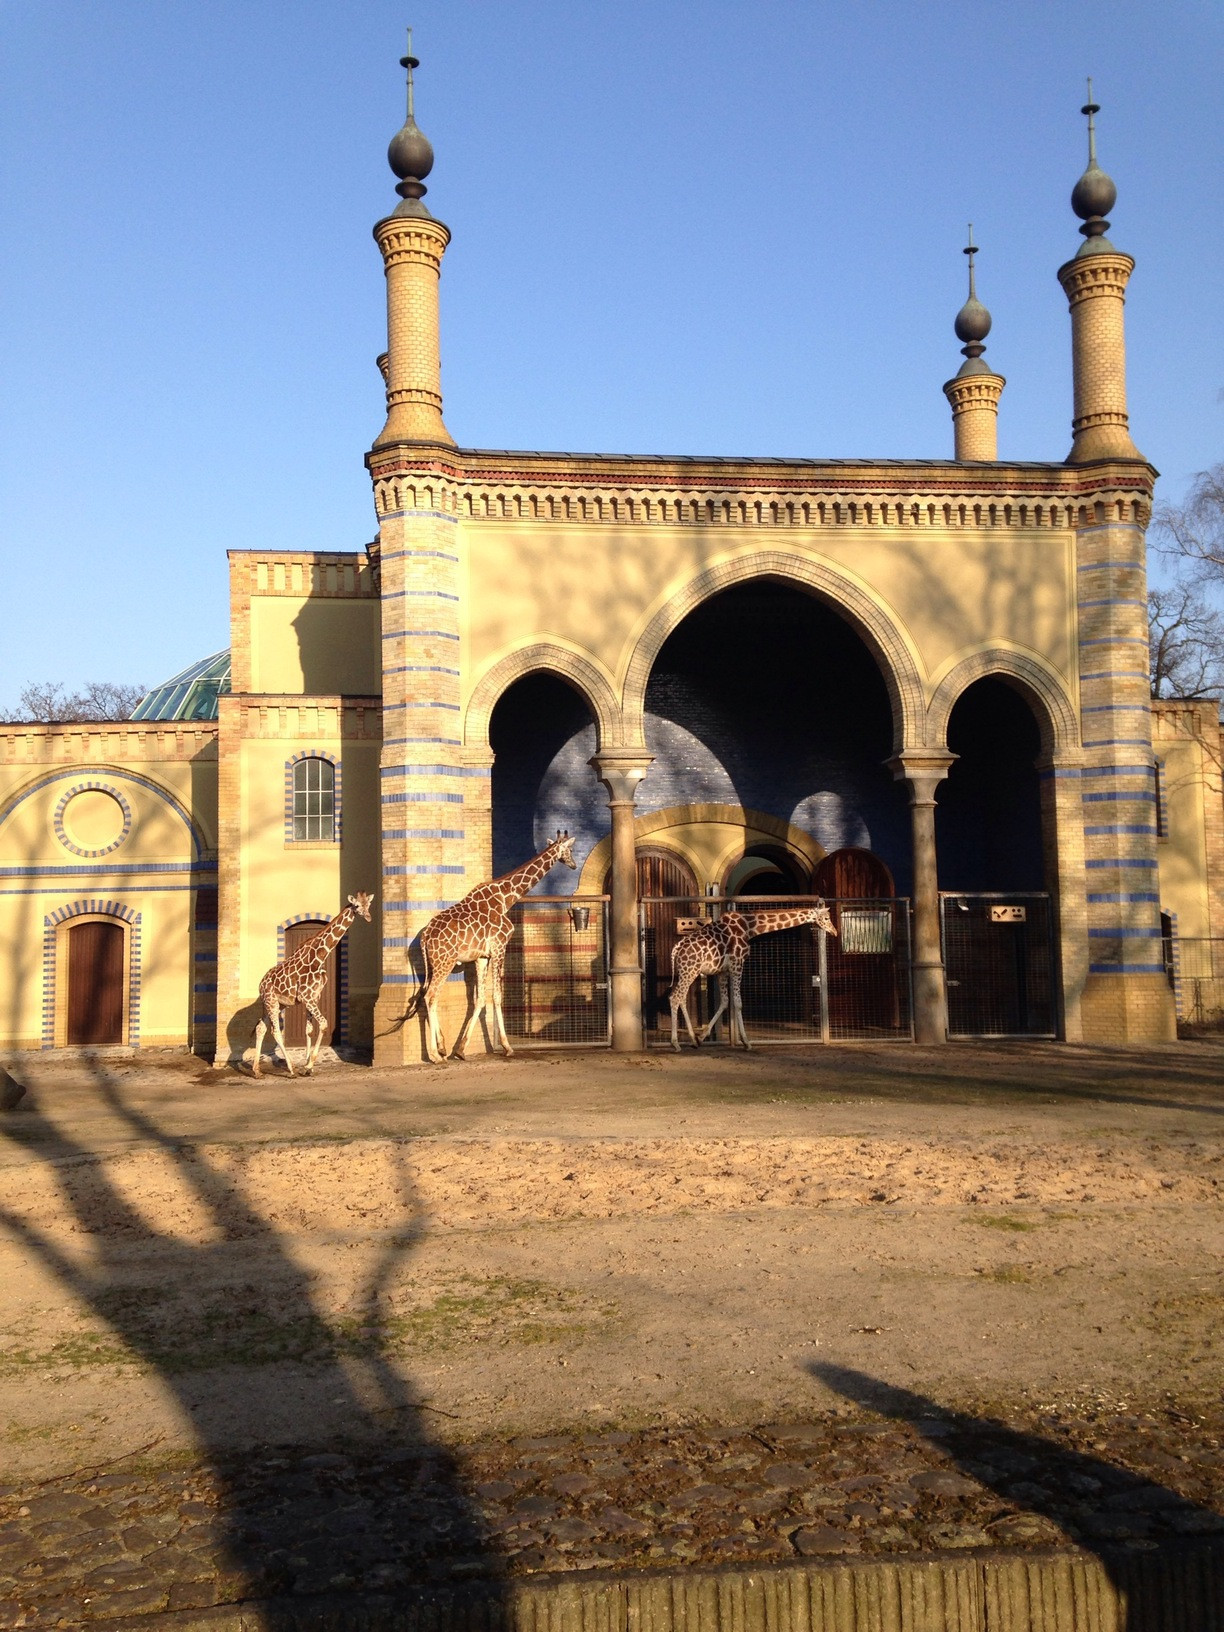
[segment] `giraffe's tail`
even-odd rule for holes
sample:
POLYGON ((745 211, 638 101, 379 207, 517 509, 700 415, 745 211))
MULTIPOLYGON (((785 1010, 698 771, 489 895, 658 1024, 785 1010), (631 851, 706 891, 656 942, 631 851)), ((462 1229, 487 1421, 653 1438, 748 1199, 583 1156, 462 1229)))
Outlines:
POLYGON ((424 995, 429 983, 429 957, 427 948, 422 941, 420 947, 423 966, 423 976, 416 987, 404 1010, 404 1021, 413 1017, 420 1011, 423 1001, 424 995))

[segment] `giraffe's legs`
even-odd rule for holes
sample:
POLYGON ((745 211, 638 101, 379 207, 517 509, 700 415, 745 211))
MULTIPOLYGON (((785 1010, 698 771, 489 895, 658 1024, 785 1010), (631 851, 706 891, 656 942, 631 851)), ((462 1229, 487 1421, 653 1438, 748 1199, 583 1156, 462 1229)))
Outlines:
POLYGON ((468 1038, 475 1023, 485 1012, 487 1007, 488 973, 490 959, 486 955, 473 960, 474 965, 476 990, 469 1004, 469 1008, 459 1035, 451 1052, 451 1058, 464 1060, 468 1038))
POLYGON ((445 1044, 436 1010, 437 993, 442 984, 449 976, 455 966, 454 962, 441 962, 436 965, 427 948, 423 948, 426 960, 427 980, 421 992, 419 1001, 425 1016, 425 1046, 427 1055, 431 1063, 443 1063, 446 1056, 445 1044))
POLYGON ((747 1037, 743 1016, 741 986, 742 968, 732 968, 729 972, 729 981, 731 992, 731 1027, 733 1045, 737 1029, 743 1048, 747 1051, 751 1051, 751 1045, 747 1037))
POLYGON ((290 1076, 295 1076, 283 1034, 283 1027, 284 1007, 278 999, 272 998, 268 1005, 268 1012, 275 1043, 280 1049, 290 1076))
MULTIPOLYGON (((711 1035, 728 1006, 728 983, 725 971, 719 971, 718 980, 720 1001, 717 1009, 701 1033, 702 1040, 711 1035)), ((732 1028, 732 1045, 734 1042, 734 1032, 732 1028)))
POLYGON ((326 1027, 326 1021, 315 1000, 304 996, 302 1000, 307 1010, 309 1018, 307 1022, 307 1043, 306 1056, 303 1068, 303 1075, 312 1075, 326 1027), (309 1024, 311 1018, 315 1024, 315 1033, 312 1043, 309 1024))
POLYGON ((494 1021, 494 1041, 502 1050, 506 1058, 512 1057, 513 1053, 506 1030, 503 1012, 503 989, 505 958, 505 946, 501 945, 495 952, 490 961, 491 992, 494 1021))
POLYGON ((694 1047, 699 1047, 701 1040, 694 1031, 688 1008, 688 997, 695 979, 695 974, 680 975, 669 994, 669 1005, 671 1013, 671 1045, 674 1052, 680 1052, 677 1021, 678 1012, 682 1016, 691 1041, 694 1047))
POLYGON ((262 1016, 255 1029, 254 1048, 254 1056, 252 1064, 252 1073, 257 1079, 260 1075, 260 1068, 263 1040, 269 1029, 268 1021, 262 1016))

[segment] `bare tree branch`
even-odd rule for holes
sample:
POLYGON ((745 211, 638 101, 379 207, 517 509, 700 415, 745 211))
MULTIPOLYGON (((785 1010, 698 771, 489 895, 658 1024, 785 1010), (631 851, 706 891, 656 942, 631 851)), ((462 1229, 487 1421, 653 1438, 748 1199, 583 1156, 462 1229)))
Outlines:
POLYGON ((61 682, 35 682, 27 685, 21 692, 16 720, 38 723, 113 722, 127 720, 147 689, 139 685, 108 682, 91 682, 77 693, 68 693, 61 682))
POLYGON ((1179 506, 1165 505, 1157 509, 1152 523, 1161 552, 1186 564, 1196 578, 1219 589, 1224 589, 1224 462, 1197 474, 1184 504, 1179 506))
POLYGON ((1224 617, 1209 604, 1200 586, 1184 581, 1148 589, 1151 694, 1156 697, 1217 698, 1224 694, 1224 617))

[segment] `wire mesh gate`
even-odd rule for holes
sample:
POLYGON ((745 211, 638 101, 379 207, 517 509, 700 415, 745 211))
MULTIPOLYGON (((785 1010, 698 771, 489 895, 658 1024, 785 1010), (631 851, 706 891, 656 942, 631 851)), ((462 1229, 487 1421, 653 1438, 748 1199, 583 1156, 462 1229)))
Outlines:
POLYGON ((1176 997, 1178 1018, 1190 1024, 1216 1026, 1224 1022, 1224 938, 1184 937, 1172 935, 1168 943, 1170 973, 1176 997))
POLYGON ((608 1046, 610 1042, 610 1013, 607 963, 609 898, 605 896, 525 897, 511 911, 514 932, 507 948, 503 988, 503 1010, 508 1036, 517 1047, 608 1046))
MULTIPOLYGON (((773 932, 754 940, 744 972, 742 994, 745 1027, 751 1042, 796 1043, 825 1040, 911 1040, 912 1034, 910 901, 904 899, 874 900, 828 901, 839 934, 833 938, 809 925, 773 932)), ((645 897, 639 904, 643 991, 643 1020, 648 1043, 657 1046, 670 1041, 671 954, 678 937, 679 918, 716 918, 724 911, 812 906, 811 896, 645 897)), ((696 982, 687 1005, 698 1033, 719 1005, 716 976, 696 982)), ((725 1016, 710 1041, 730 1040, 725 1016)))
POLYGON ((959 1037, 1055 1036, 1056 1030, 1052 904, 1047 894, 1001 894, 953 893, 941 896, 942 941, 948 993, 949 1036, 959 1037))

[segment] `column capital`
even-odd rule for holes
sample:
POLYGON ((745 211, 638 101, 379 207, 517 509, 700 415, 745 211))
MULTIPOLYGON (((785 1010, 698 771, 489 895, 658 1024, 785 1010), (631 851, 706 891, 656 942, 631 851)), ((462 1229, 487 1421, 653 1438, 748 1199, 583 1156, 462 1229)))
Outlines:
POLYGON ((906 750, 884 762, 893 772, 894 780, 906 780, 910 785, 912 802, 933 802, 936 787, 946 778, 951 767, 959 756, 945 749, 916 748, 906 750))
POLYGON ((598 779, 607 790, 610 804, 634 804, 638 786, 653 762, 654 756, 637 749, 609 748, 596 755, 589 761, 598 779))

